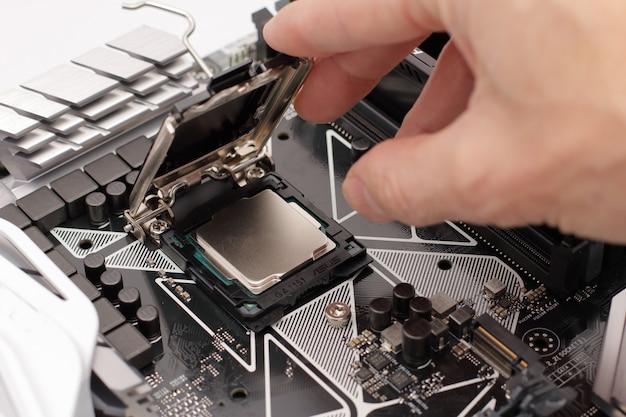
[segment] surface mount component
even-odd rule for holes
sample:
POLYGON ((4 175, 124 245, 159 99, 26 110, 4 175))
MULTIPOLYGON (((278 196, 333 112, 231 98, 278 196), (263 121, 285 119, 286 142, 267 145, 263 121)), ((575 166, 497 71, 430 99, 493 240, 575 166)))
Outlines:
POLYGON ((472 320, 474 316, 475 312, 470 306, 464 305, 453 312, 449 316, 449 324, 451 333, 455 336, 460 339, 468 337, 471 331, 472 324, 472 320))
POLYGON ((489 299, 495 299, 501 297, 506 292, 506 288, 505 284, 500 281, 500 280, 496 278, 492 278, 484 284, 484 290, 485 296, 489 299))
POLYGON ((382 346, 387 349, 395 353, 400 352, 402 348, 403 328, 402 323, 396 322, 381 332, 381 341, 383 342, 382 346))
POLYGON ((436 317, 442 318, 446 317, 454 311, 457 305, 457 302, 445 292, 440 291, 430 297, 430 300, 432 304, 432 311, 436 317))

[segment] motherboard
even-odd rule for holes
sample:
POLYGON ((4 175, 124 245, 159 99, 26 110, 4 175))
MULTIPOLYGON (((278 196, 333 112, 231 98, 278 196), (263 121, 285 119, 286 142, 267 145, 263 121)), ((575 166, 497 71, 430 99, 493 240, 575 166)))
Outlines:
MULTIPOLYGON (((283 56, 270 49, 254 34, 203 58, 214 77, 209 81, 177 37, 146 25, 0 96, 1 123, 3 186, 15 198, 0 209, 0 217, 21 229, 90 300, 98 316, 98 339, 90 385, 95 416, 319 416, 579 416, 626 415, 625 353, 606 363, 605 351, 624 351, 622 306, 626 285, 626 255, 623 248, 566 235, 545 226, 505 229, 453 221, 422 228, 396 223, 372 223, 353 210, 341 194, 341 184, 353 162, 379 142, 393 136, 408 106, 419 94, 436 61, 418 48, 349 113, 333 123, 318 126, 301 119, 289 103, 311 67, 308 60, 283 56), (615 329, 616 349, 607 348, 607 328, 615 329)), ((21 416, 18 403, 0 412, 0 416, 21 416)), ((253 15, 259 29, 269 17, 265 9, 253 15)))

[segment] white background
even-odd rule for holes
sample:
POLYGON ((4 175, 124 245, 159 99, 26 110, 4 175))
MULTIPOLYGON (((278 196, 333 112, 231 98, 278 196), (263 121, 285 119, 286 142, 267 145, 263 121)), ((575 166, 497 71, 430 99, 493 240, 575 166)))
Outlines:
MULTIPOLYGON (((188 25, 184 18, 148 7, 136 10, 124 10, 121 6, 122 2, 117 0, 3 0, 0 10, 0 92, 10 89, 60 64, 65 63, 78 56, 142 25, 148 25, 181 35, 188 25)), ((201 55, 205 55, 256 30, 251 20, 251 13, 266 6, 274 14, 274 0, 162 0, 162 2, 185 10, 193 14, 196 21, 196 30, 191 37, 192 43, 201 55)))

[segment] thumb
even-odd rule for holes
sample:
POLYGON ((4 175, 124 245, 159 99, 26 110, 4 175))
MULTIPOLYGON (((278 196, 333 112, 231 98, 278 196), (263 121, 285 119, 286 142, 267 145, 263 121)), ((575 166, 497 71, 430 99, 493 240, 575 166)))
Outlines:
POLYGON ((447 127, 436 133, 390 139, 377 145, 357 161, 348 173, 343 185, 344 195, 353 208, 369 219, 380 222, 398 220, 408 224, 419 226, 437 223, 447 219, 455 219, 481 223, 488 222, 499 216, 502 207, 492 205, 494 200, 502 201, 492 197, 500 194, 510 175, 503 170, 513 170, 511 161, 507 161, 500 155, 511 155, 511 141, 501 140, 504 136, 496 124, 475 117, 465 112, 447 127))
POLYGON ((451 179, 444 180, 437 171, 444 170, 450 147, 441 146, 439 142, 445 142, 437 134, 423 135, 390 139, 375 146, 355 163, 348 173, 343 185, 343 193, 350 205, 362 215, 374 221, 383 222, 398 220, 411 225, 433 223, 446 214, 442 210, 442 204, 435 203, 433 199, 437 200, 447 187, 443 182, 449 183, 451 179), (434 172, 434 165, 442 165, 434 172), (435 164, 434 159, 441 161, 435 164))

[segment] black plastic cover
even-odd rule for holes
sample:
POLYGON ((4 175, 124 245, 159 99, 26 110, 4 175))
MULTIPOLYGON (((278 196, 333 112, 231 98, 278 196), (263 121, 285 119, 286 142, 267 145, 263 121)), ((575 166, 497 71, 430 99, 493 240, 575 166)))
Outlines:
POLYGON ((357 242, 349 232, 310 203, 299 191, 274 173, 268 175, 241 188, 227 188, 224 182, 212 181, 194 189, 181 198, 174 207, 176 220, 173 229, 162 235, 163 249, 172 259, 177 260, 208 294, 232 315, 246 326, 257 331, 269 326, 280 319, 284 314, 308 299, 328 289, 328 285, 335 285, 353 276, 366 266, 371 260, 363 246, 357 242), (194 255, 198 249, 186 239, 186 235, 196 228, 209 221, 214 213, 240 199, 253 196, 266 189, 271 189, 287 201, 296 201, 305 208, 325 226, 325 233, 339 245, 336 249, 316 260, 304 264, 300 267, 285 274, 280 282, 258 295, 252 294, 238 284, 227 285, 196 259, 194 255), (195 199, 193 194, 202 197, 195 199), (179 204, 183 202, 194 204, 179 204))

